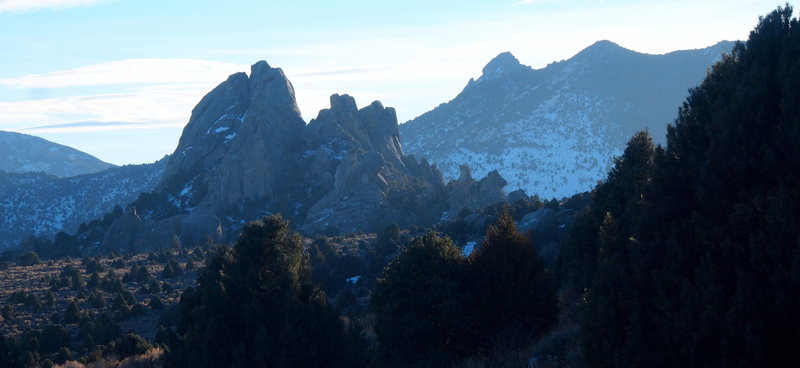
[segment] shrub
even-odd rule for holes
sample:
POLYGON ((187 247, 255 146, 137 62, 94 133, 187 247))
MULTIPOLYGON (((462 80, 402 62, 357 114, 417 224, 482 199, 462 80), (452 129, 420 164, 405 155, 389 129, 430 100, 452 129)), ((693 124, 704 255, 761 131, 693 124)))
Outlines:
POLYGON ((64 322, 68 324, 80 322, 81 318, 81 314, 80 309, 77 304, 75 299, 68 304, 67 308, 64 313, 64 319, 63 317, 64 322))
POLYGON ((39 264, 41 262, 39 257, 37 253, 32 251, 30 251, 23 253, 19 258, 19 265, 22 266, 31 266, 39 264))

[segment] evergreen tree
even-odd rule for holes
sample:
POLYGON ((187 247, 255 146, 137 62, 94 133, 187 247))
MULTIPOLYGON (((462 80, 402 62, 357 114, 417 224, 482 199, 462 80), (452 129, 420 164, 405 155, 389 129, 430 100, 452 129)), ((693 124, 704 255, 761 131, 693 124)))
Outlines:
POLYGON ((16 358, 16 355, 13 350, 15 350, 10 346, 10 343, 13 343, 13 340, 6 340, 5 336, 0 335, 0 368, 11 368, 18 367, 19 364, 16 358))
POLYGON ((80 322, 81 318, 80 308, 78 306, 75 299, 68 304, 67 308, 64 313, 63 321, 68 324, 80 322))
POLYGON ((476 312, 474 316, 475 326, 471 329, 484 341, 481 345, 485 347, 493 340, 500 337, 514 340, 520 338, 522 342, 546 333, 554 325, 557 315, 557 301, 555 280, 545 268, 530 239, 518 232, 513 219, 507 211, 500 216, 497 226, 490 226, 479 249, 471 255, 470 279, 473 281, 470 288, 476 312))
POLYGON ((278 216, 272 216, 246 226, 233 249, 220 248, 199 275, 196 290, 188 289, 181 297, 182 318, 178 326, 179 340, 173 345, 168 360, 170 365, 178 367, 250 367, 259 366, 290 367, 351 367, 361 365, 344 355, 347 343, 342 323, 327 305, 324 292, 311 283, 307 256, 303 252, 302 238, 288 229, 288 223, 278 216))
POLYGON ((105 306, 105 299, 102 294, 101 292, 96 290, 92 294, 87 300, 90 305, 95 308, 101 308, 105 306))
POLYGON ((54 293, 52 291, 48 291, 48 292, 46 295, 46 306, 51 307, 55 306, 56 302, 56 298, 54 293))
POLYGON ((391 261, 378 281, 371 298, 372 307, 376 314, 375 331, 379 339, 383 364, 388 366, 411 367, 440 366, 462 356, 467 352, 462 341, 467 332, 465 326, 469 317, 464 315, 464 304, 461 292, 462 281, 465 275, 464 262, 457 247, 448 239, 431 232, 416 239, 395 258, 391 261))
POLYGON ((70 342, 69 334, 63 326, 59 325, 48 325, 39 333, 40 351, 41 353, 48 354, 57 352, 60 348, 68 346, 70 342))
POLYGON ((651 175, 644 175, 645 181, 623 179, 638 177, 636 169, 621 167, 596 189, 591 208, 577 226, 570 252, 562 261, 562 274, 578 287, 586 287, 581 324, 583 350, 587 362, 594 367, 631 366, 666 367, 792 366, 796 360, 793 347, 800 346, 800 293, 800 184, 800 36, 800 25, 788 5, 762 18, 746 43, 740 43, 712 69, 702 84, 691 92, 679 113, 675 125, 668 128, 667 149, 654 151, 651 175), (572 275, 568 268, 577 266, 580 271, 572 275))

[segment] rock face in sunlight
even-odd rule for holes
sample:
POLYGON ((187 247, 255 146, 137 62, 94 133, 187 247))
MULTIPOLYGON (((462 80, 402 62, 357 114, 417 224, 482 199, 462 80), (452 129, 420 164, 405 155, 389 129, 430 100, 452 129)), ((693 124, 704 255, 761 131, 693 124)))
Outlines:
POLYGON ((599 41, 568 60, 553 63, 542 69, 535 70, 521 64, 508 52, 499 55, 486 65, 480 78, 470 81, 461 93, 452 100, 400 126, 401 138, 407 152, 427 159, 438 166, 448 180, 459 178, 459 165, 468 165, 479 178, 496 169, 509 182, 508 190, 521 188, 530 194, 546 198, 567 196, 589 190, 606 175, 614 157, 621 154, 627 140, 638 130, 648 129, 658 142, 663 142, 667 124, 672 121, 689 88, 698 84, 706 74, 706 69, 732 48, 733 42, 723 42, 705 49, 672 52, 664 55, 647 55, 628 50, 608 41, 599 41))
POLYGON ((12 173, 23 173, 36 172, 48 174, 61 178, 93 173, 115 167, 116 166, 102 161, 88 154, 72 148, 48 141, 41 138, 19 133, 0 131, 0 171, 12 173))
POLYGON ((273 200, 288 155, 299 148, 305 124, 296 105, 292 86, 280 69, 271 68, 265 61, 252 65, 250 78, 244 73, 234 74, 204 97, 193 111, 192 116, 182 135, 174 156, 168 163, 159 190, 172 194, 182 207, 200 207, 216 211, 245 198, 264 198, 273 200))

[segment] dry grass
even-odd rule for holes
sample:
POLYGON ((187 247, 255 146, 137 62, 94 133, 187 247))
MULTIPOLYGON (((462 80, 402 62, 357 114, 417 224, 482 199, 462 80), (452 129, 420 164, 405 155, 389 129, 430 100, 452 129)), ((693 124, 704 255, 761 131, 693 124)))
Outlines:
POLYGON ((584 366, 581 356, 579 341, 579 327, 575 324, 560 325, 550 333, 528 344, 519 344, 519 340, 511 339, 497 339, 486 355, 477 355, 466 358, 453 365, 454 368, 580 368, 584 366))
POLYGON ((75 361, 69 361, 62 365, 55 366, 58 368, 159 368, 163 367, 161 359, 164 353, 164 350, 160 348, 154 348, 143 354, 126 358, 122 360, 106 359, 99 361, 85 364, 75 361))
MULTIPOLYGON (((43 280, 58 278, 65 266, 71 265, 80 271, 85 280, 89 280, 90 276, 82 265, 80 259, 60 259, 29 266, 12 265, 7 269, 0 272, 0 305, 7 305, 10 295, 17 291, 25 291, 36 296, 40 301, 45 302, 47 294, 51 289, 50 285, 43 280)), ((63 316, 64 311, 71 300, 78 299, 80 308, 84 311, 98 312, 109 311, 114 294, 101 292, 106 297, 107 307, 95 310, 85 299, 78 298, 80 294, 91 295, 91 290, 78 291, 66 289, 55 290, 56 304, 52 307, 46 306, 38 310, 19 304, 13 305, 15 317, 9 321, 0 319, 0 334, 8 337, 15 336, 33 329, 40 329, 52 323, 50 318, 54 313, 63 316)), ((133 265, 145 266, 155 279, 169 283, 173 288, 172 292, 158 294, 166 308, 177 303, 182 290, 195 284, 196 271, 189 271, 178 277, 163 280, 159 276, 165 265, 153 264, 147 261, 148 254, 136 254, 126 259, 126 268, 114 269, 111 265, 114 259, 106 258, 99 260, 105 270, 99 273, 103 277, 110 269, 120 278, 130 271, 133 265)), ((154 337, 160 311, 149 311, 145 315, 129 318, 118 324, 123 331, 131 331, 152 341, 154 337)), ((137 293, 139 289, 147 283, 125 282, 125 287, 135 295, 140 303, 147 305, 151 296, 137 293)), ((179 254, 180 265, 185 267, 187 257, 179 254)), ((199 266, 196 261, 194 266, 199 266)))

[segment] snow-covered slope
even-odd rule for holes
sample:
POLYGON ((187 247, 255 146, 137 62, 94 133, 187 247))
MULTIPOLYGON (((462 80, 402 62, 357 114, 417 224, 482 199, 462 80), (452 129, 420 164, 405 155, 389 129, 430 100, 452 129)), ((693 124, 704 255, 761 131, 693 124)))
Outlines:
POLYGON ((401 138, 405 152, 421 156, 438 165, 447 179, 458 178, 460 165, 467 164, 477 178, 495 169, 509 182, 506 191, 524 189, 527 193, 545 198, 569 196, 590 189, 606 175, 614 157, 621 153, 628 139, 637 131, 647 128, 658 142, 663 142, 667 124, 673 120, 689 89, 699 83, 705 75, 707 68, 732 48, 733 42, 721 42, 705 49, 678 51, 663 55, 651 55, 634 52, 608 41, 599 41, 566 61, 556 62, 537 70, 520 64, 511 53, 502 53, 486 65, 480 78, 470 81, 462 92, 452 100, 400 126, 401 138))
POLYGON ((67 177, 98 172, 116 166, 100 160, 88 154, 69 147, 54 143, 38 137, 12 132, 0 131, 0 171, 15 173, 39 172, 61 177, 67 177))
POLYGON ((22 238, 29 234, 51 236, 60 231, 74 233, 81 223, 98 218, 110 211, 117 205, 124 206, 137 198, 140 193, 150 191, 155 187, 163 172, 167 159, 165 158, 155 163, 140 165, 128 165, 110 169, 97 173, 65 178, 57 178, 50 175, 38 173, 0 173, 0 249, 16 246, 22 238))

